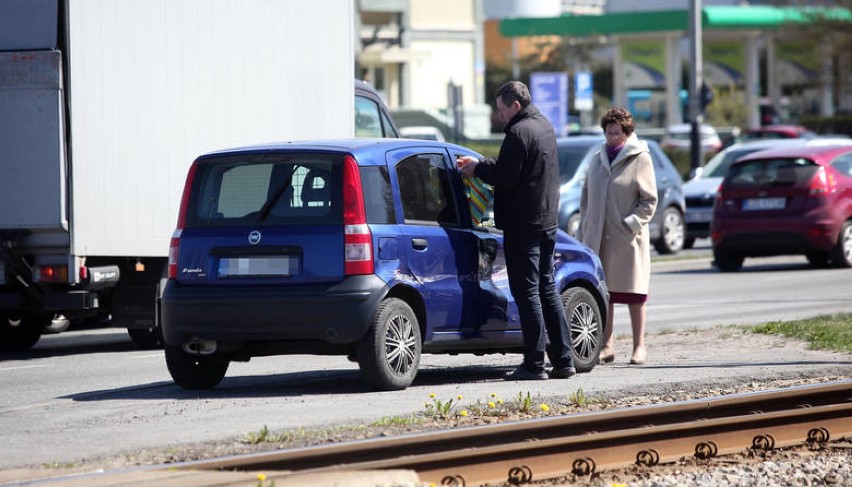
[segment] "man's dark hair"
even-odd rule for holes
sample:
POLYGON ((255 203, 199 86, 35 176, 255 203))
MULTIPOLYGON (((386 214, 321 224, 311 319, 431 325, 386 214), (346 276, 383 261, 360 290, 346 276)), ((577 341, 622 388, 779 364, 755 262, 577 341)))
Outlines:
POLYGON ((518 101, 521 107, 523 108, 529 105, 531 98, 529 91, 526 85, 519 81, 509 81, 500 86, 496 93, 496 97, 500 97, 504 105, 509 105, 514 101, 518 101))

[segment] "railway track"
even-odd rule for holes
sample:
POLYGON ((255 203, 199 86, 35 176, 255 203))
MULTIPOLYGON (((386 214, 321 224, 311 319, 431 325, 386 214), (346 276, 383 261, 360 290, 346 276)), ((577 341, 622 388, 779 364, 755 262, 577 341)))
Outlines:
MULTIPOLYGON (((356 471, 387 471, 389 479, 392 472, 413 471, 423 485, 466 486, 507 482, 515 485, 573 474, 582 477, 606 470, 637 464, 651 466, 672 462, 687 456, 710 458, 738 452, 749 448, 766 450, 802 444, 820 445, 834 439, 852 436, 852 381, 839 381, 818 385, 735 395, 670 404, 629 408, 394 437, 151 467, 124 473, 123 485, 133 485, 133 478, 156 475, 159 485, 184 485, 192 477, 192 485, 245 485, 245 479, 254 479, 259 471, 277 485, 298 485, 287 481, 319 474, 343 475, 356 471)), ((85 485, 113 485, 101 482, 90 482, 85 485)), ((400 481, 386 485, 414 485, 400 481)))

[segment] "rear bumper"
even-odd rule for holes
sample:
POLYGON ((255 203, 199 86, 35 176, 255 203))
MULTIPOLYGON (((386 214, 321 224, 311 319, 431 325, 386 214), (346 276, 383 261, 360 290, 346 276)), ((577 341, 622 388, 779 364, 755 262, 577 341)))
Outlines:
POLYGON ((170 345, 180 345, 194 336, 228 342, 246 342, 292 340, 316 340, 334 344, 352 343, 360 339, 369 327, 378 303, 389 292, 386 284, 374 275, 349 277, 337 284, 277 287, 183 286, 171 280, 167 283, 162 300, 162 325, 165 342, 170 345))
POLYGON ((804 218, 781 218, 773 220, 744 220, 715 221, 712 228, 714 248, 730 251, 746 256, 764 256, 794 254, 802 254, 812 252, 830 252, 836 244, 840 228, 839 222, 825 219, 804 218))

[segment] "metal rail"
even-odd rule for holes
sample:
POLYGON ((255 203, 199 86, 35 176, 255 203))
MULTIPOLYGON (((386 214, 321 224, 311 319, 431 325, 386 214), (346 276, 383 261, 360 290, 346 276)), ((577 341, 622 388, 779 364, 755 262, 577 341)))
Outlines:
POLYGON ((496 482, 523 483, 572 473, 581 476, 634 464, 655 465, 691 455, 704 458, 741 451, 746 448, 769 449, 806 443, 826 443, 829 439, 852 435, 852 380, 819 385, 743 394, 671 404, 615 410, 403 436, 186 463, 169 466, 181 470, 192 469, 311 473, 343 471, 410 469, 416 471, 422 481, 444 485, 467 486, 496 482))
POLYGON ((377 439, 140 468, 123 471, 70 476, 26 482, 71 486, 126 485, 195 486, 258 484, 255 472, 263 472, 266 479, 284 487, 294 485, 328 485, 328 475, 351 482, 359 476, 371 475, 389 485, 411 485, 430 484, 469 487, 485 483, 507 482, 514 485, 573 474, 580 477, 633 464, 652 466, 692 455, 703 459, 751 448, 764 450, 807 443, 818 445, 835 439, 852 436, 852 380, 816 385, 735 395, 670 404, 621 409, 377 439))

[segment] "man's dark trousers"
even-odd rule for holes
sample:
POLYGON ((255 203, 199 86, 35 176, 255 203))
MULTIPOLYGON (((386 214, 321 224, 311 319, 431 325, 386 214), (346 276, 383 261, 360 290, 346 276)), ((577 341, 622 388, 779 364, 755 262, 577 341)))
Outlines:
POLYGON ((554 256, 557 229, 550 230, 534 231, 514 231, 504 232, 504 251, 510 288, 519 310, 524 344, 524 355, 523 366, 534 373, 544 370, 545 350, 554 368, 572 367, 571 343, 569 330, 561 300, 556 290, 553 274, 554 256))

